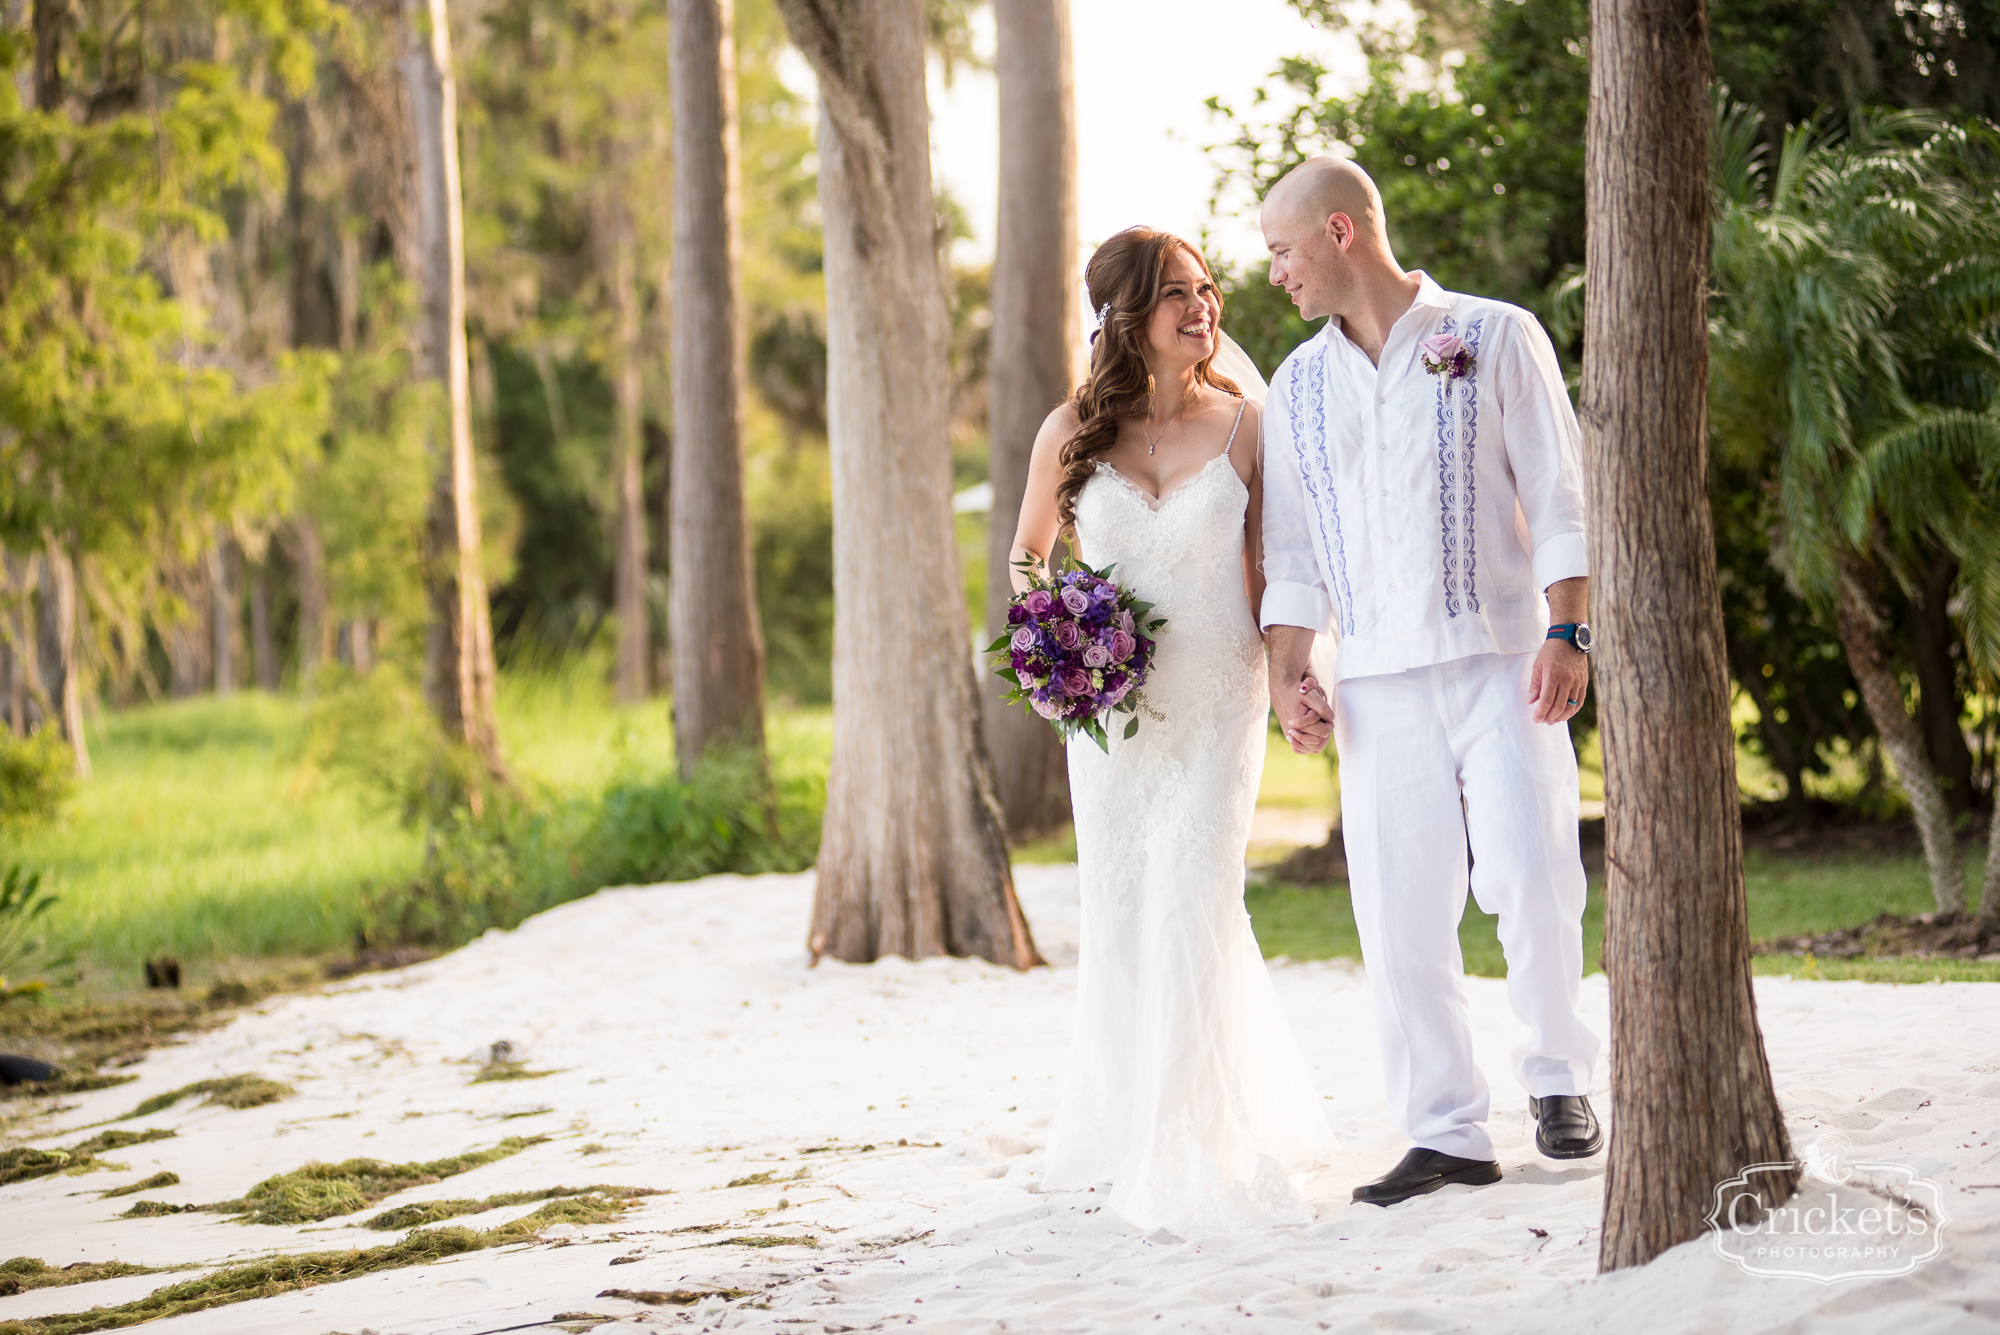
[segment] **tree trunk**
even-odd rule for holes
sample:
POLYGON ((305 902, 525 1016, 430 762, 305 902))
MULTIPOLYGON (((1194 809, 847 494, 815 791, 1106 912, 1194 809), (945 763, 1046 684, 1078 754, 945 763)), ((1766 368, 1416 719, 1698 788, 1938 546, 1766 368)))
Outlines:
POLYGON ((0 552, 8 587, 7 632, 10 660, 8 687, 8 725, 16 736, 26 737, 35 726, 38 703, 44 697, 40 679, 34 620, 34 597, 36 586, 36 564, 32 558, 23 558, 10 551, 0 552))
POLYGON ((43 681, 49 690, 65 736, 71 745, 78 777, 88 779, 92 772, 83 723, 83 686, 77 645, 78 597, 74 559, 51 535, 46 540, 45 569, 48 575, 43 597, 53 635, 58 681, 46 675, 43 681))
MULTIPOLYGON (((1606 969, 1612 985, 1612 1126, 1600 1268, 1636 1266, 1701 1233, 1717 1185, 1750 1165, 1792 1161, 1789 1141, 1770 1078, 1752 991, 1728 674, 1706 471, 1709 58, 1703 0, 1591 0, 1590 112, 1587 145, 1588 274, 1583 397, 1594 617, 1601 644, 1599 712, 1608 800, 1606 969)), ((1789 1167, 1756 1183, 1766 1208, 1790 1197, 1797 1175, 1789 1167)))
POLYGON ((1932 765, 1918 722, 1905 710, 1902 687, 1891 661, 1891 647, 1881 622, 1864 591, 1869 581, 1866 571, 1850 569, 1842 573, 1836 617, 1838 633, 1866 709, 1910 803, 1924 849, 1936 907, 1940 913, 1961 912, 1966 908, 1964 874, 1953 827, 1953 813, 1932 765))
POLYGON ((673 698, 677 753, 685 777, 712 745, 742 745, 762 751, 764 651, 757 611, 743 480, 740 410, 743 387, 743 341, 738 308, 737 131, 732 0, 670 0, 670 86, 674 141, 671 387, 673 400, 672 481, 669 503, 670 635, 674 653, 673 698))
POLYGON ((324 548, 315 523, 308 515, 299 514, 292 520, 299 599, 299 663, 301 685, 309 687, 316 673, 327 660, 331 627, 328 617, 324 548))
POLYGON ((450 737, 471 747, 492 774, 502 774, 494 704, 496 677, 488 600, 482 572, 465 324, 464 254, 455 90, 446 0, 404 0, 410 45, 403 61, 416 153, 425 375, 442 386, 446 418, 430 508, 426 575, 431 607, 426 656, 425 692, 450 737))
POLYGON ((68 17, 68 0, 34 0, 31 21, 34 41, 33 68, 34 104, 39 111, 52 112, 61 109, 64 97, 60 58, 63 31, 68 17))
POLYGON ((1978 809, 1978 794, 1973 780, 1974 762, 1961 724, 1962 702, 1954 652, 1959 640, 1947 605, 1961 565, 1949 552, 1940 553, 1923 575, 1915 595, 1910 600, 1911 620, 1909 646, 1918 682, 1918 720, 1925 747, 1944 798, 1954 814, 1978 809))
POLYGON ((951 477, 947 444, 949 327, 936 247, 936 213, 931 179, 922 0, 778 0, 791 37, 816 70, 821 100, 819 189, 824 223, 829 361, 828 396, 835 530, 834 740, 809 946, 814 954, 861 962, 882 956, 974 955, 1023 969, 1040 962, 1014 895, 1001 815, 977 725, 978 702, 950 503, 951 477))
POLYGON ((272 634, 270 607, 270 581, 268 560, 257 564, 251 575, 249 590, 251 654, 258 687, 265 692, 274 692, 279 688, 280 672, 272 634))
MULTIPOLYGON (((986 636, 1000 633, 1012 594, 1009 559, 1035 437, 1047 414, 1068 397, 1080 354, 1074 125, 1068 0, 1010 0, 995 7, 1000 120, 999 213, 992 286, 990 468, 993 497, 987 548, 986 636)), ((1006 688, 997 677, 982 673, 984 733, 1009 834, 1016 839, 1048 832, 1070 819, 1065 752, 1055 732, 1042 720, 1002 700, 1006 688)))
POLYGON ((617 519, 614 567, 614 607, 616 623, 615 696, 620 703, 638 702, 647 696, 650 634, 646 593, 647 533, 643 479, 642 318, 634 230, 628 194, 637 186, 631 177, 629 147, 613 142, 608 153, 612 166, 594 214, 596 250, 611 310, 611 373, 614 404, 613 470, 617 492, 617 519))
POLYGON ((237 687, 236 620, 236 603, 232 581, 231 541, 225 532, 219 530, 216 543, 208 553, 212 643, 212 688, 217 697, 232 694, 237 687))

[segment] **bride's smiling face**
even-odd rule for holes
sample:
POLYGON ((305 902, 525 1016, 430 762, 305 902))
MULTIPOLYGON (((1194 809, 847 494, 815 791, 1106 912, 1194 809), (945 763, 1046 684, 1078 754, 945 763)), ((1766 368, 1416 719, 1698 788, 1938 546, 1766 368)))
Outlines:
POLYGON ((1195 364, 1214 354, 1218 346, 1221 299, 1215 284, 1200 262, 1186 248, 1176 245, 1169 254, 1164 267, 1159 300, 1146 326, 1146 356, 1155 374, 1170 373, 1195 364))

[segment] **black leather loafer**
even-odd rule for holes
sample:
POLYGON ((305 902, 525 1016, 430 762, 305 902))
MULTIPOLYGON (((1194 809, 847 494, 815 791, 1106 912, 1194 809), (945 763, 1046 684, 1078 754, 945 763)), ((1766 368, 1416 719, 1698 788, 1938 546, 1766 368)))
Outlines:
POLYGON ((1601 1150, 1603 1139, 1601 1128, 1585 1096, 1555 1095, 1529 1099, 1529 1108, 1537 1123, 1536 1144, 1541 1154, 1554 1159, 1577 1159, 1591 1157, 1601 1150))
POLYGON ((1380 1180, 1354 1188, 1353 1200, 1385 1207, 1454 1184, 1485 1185, 1500 1181, 1502 1174, 1497 1162, 1458 1158, 1428 1149, 1416 1148, 1409 1151, 1398 1165, 1380 1180))
POLYGON ((9 1054, 0 1054, 0 1085, 10 1086, 22 1083, 31 1083, 49 1080, 59 1073, 57 1068, 45 1062, 24 1056, 9 1054))

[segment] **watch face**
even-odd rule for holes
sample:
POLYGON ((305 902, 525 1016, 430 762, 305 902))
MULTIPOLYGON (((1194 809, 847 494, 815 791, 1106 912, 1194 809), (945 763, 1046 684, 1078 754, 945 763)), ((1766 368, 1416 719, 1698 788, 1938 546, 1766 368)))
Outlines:
POLYGON ((1589 626, 1585 624, 1578 624, 1575 629, 1574 636, 1575 645, 1581 652, 1590 653, 1593 647, 1593 638, 1589 626))

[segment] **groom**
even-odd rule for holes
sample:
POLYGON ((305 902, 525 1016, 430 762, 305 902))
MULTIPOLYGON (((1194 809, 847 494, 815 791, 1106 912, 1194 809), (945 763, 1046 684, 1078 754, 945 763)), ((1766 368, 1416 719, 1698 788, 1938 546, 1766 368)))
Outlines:
POLYGON ((1345 842, 1354 910, 1372 993, 1392 1117, 1415 1146, 1383 1179, 1355 1189, 1354 1199, 1387 1206, 1453 1183, 1490 1184, 1501 1176, 1486 1129, 1488 1089, 1473 1056, 1457 931, 1468 889, 1499 921, 1511 1005, 1529 1032, 1513 1056, 1544 1155, 1568 1160, 1597 1154, 1603 1137, 1586 1097, 1599 1042, 1577 1013, 1586 882, 1579 855, 1577 770, 1566 727, 1587 690, 1585 519, 1577 426, 1549 338, 1528 312, 1499 302, 1447 291, 1395 262, 1376 185, 1352 162, 1324 157, 1303 162, 1272 189, 1261 211, 1271 274, 1307 319, 1333 317, 1277 370, 1265 408, 1264 599, 1272 703, 1295 749, 1313 753, 1337 739, 1345 842), (1340 637, 1330 703, 1307 673, 1316 634, 1340 637))

